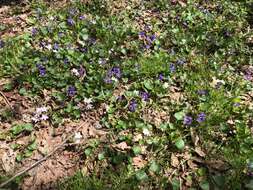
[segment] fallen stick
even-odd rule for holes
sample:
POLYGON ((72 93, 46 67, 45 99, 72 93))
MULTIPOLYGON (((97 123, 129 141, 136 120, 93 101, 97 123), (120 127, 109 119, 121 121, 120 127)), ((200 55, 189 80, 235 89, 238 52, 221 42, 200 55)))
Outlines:
MULTIPOLYGON (((16 174, 6 181, 0 184, 0 188, 2 188, 6 185, 12 181, 17 177, 18 177, 27 172, 38 165, 46 160, 51 156, 58 150, 65 145, 67 141, 71 139, 74 135, 74 133, 70 135, 62 142, 62 143, 54 148, 50 153, 45 156, 28 167, 24 169, 17 173, 16 174)), ((83 125, 79 126, 75 131, 75 132, 79 130, 79 129, 83 127, 83 125)))
POLYGON ((12 107, 9 101, 2 91, 0 91, 0 94, 3 98, 7 106, 8 105, 12 110, 12 107))

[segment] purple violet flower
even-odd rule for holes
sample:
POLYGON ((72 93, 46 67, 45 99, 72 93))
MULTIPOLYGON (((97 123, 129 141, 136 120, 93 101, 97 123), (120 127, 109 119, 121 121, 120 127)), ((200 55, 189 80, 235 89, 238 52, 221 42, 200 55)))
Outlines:
POLYGON ((78 49, 80 50, 79 51, 82 53, 87 53, 88 50, 87 47, 82 47, 78 49))
POLYGON ((131 112, 135 112, 138 104, 137 104, 136 100, 132 99, 134 100, 131 100, 129 105, 129 109, 131 112))
POLYGON ((64 35, 64 32, 59 32, 58 35, 61 39, 64 35))
POLYGON ((184 119, 183 124, 187 125, 191 125, 192 123, 192 119, 193 121, 192 117, 189 116, 185 116, 184 119))
POLYGON ((69 86, 67 90, 67 95, 71 97, 73 97, 76 93, 76 88, 73 86, 69 86))
POLYGON ((39 45, 41 48, 45 48, 47 44, 45 41, 41 41, 39 45))
POLYGON ((141 37, 145 37, 145 31, 141 31, 140 33, 139 31, 139 36, 141 37))
POLYGON ((113 74, 117 77, 115 78, 120 78, 121 76, 121 71, 119 67, 116 67, 112 68, 112 70, 113 74))
POLYGON ((161 81, 165 80, 164 79, 164 75, 163 74, 159 74, 158 79, 161 81))
POLYGON ((80 16, 79 17, 80 20, 84 20, 85 18, 86 17, 82 15, 80 16))
POLYGON ((73 26, 75 23, 73 19, 72 18, 68 18, 67 21, 67 22, 69 26, 73 26))
POLYGON ((66 57, 63 61, 65 65, 66 63, 66 66, 69 62, 69 61, 66 57))
POLYGON ((148 45, 145 45, 146 50, 147 49, 150 49, 151 46, 147 44, 148 45))
POLYGON ((175 64, 170 64, 170 68, 169 66, 171 72, 175 72, 176 71, 176 67, 175 64))
POLYGON ((80 69, 79 67, 78 72, 80 77, 84 76, 86 72, 84 68, 85 67, 80 66, 80 69))
POLYGON ((206 90, 199 90, 196 92, 200 95, 207 95, 208 93, 208 91, 206 90))
POLYGON ((140 94, 141 98, 145 101, 148 101, 149 99, 149 93, 148 93, 144 91, 140 92, 140 94))
POLYGON ((203 113, 198 114, 198 116, 197 120, 199 123, 204 122, 206 118, 206 114, 202 112, 203 113))
POLYGON ((121 95, 117 97, 117 101, 121 101, 125 98, 123 97, 125 96, 121 95))
POLYGON ((3 40, 0 40, 0 48, 2 48, 6 45, 5 44, 3 40))
POLYGON ((249 73, 247 73, 244 75, 244 79, 250 81, 252 80, 252 74, 248 72, 249 73))
POLYGON ((31 30, 32 36, 35 36, 38 32, 39 31, 35 28, 32 28, 32 32, 31 30))
POLYGON ((54 43, 53 48, 54 50, 58 51, 59 49, 59 45, 56 43, 54 43))
POLYGON ((240 103, 238 102, 236 103, 234 103, 233 106, 235 107, 239 107, 240 105, 240 103))
POLYGON ((114 77, 119 78, 121 78, 121 71, 119 67, 114 67, 108 71, 107 76, 108 77, 110 78, 114 76, 114 77))
POLYGON ((176 63, 179 65, 183 65, 187 62, 183 59, 178 59, 176 63))
POLYGON ((107 84, 111 84, 113 82, 111 78, 107 76, 107 77, 104 78, 104 82, 107 84))
POLYGON ((36 65, 36 66, 39 72, 40 77, 41 76, 45 76, 46 74, 46 69, 43 65, 39 64, 36 65))
POLYGON ((150 43, 151 43, 156 39, 156 35, 151 35, 151 36, 147 38, 150 43))

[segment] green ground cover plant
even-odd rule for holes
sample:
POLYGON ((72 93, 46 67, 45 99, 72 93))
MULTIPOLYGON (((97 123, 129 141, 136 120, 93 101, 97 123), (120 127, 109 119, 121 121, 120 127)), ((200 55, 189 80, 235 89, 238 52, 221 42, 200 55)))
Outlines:
MULTIPOLYGON (((35 124, 46 119, 55 128, 60 127, 64 119, 78 120, 82 119, 82 115, 105 105, 106 110, 98 121, 100 126, 110 132, 107 144, 98 140, 82 150, 82 159, 95 163, 94 170, 89 172, 81 170, 76 175, 58 183, 58 189, 232 189, 253 189, 253 111, 253 77, 252 46, 253 42, 252 23, 252 1, 200 1, 196 0, 180 1, 175 0, 135 1, 111 1, 95 0, 90 2, 74 1, 59 9, 49 9, 44 1, 33 1, 32 6, 33 13, 29 18, 29 31, 17 36, 0 40, 0 77, 9 80, 1 89, 5 94, 16 90, 20 96, 27 98, 38 105, 50 106, 50 111, 45 114, 46 110, 41 110, 33 117, 33 122, 20 125, 13 125, 9 134, 0 134, 0 139, 14 139, 21 134, 29 134, 31 138, 25 149, 17 156, 17 161, 28 158, 36 148, 36 138, 31 135, 35 124)), ((0 113, 1 122, 15 120, 15 112, 5 107, 0 113)), ((13 150, 19 150, 16 145, 13 150)))

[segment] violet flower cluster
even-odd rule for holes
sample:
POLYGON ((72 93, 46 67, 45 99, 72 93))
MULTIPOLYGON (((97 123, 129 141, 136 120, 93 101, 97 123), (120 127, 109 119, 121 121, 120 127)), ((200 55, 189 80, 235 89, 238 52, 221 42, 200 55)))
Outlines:
POLYGON ((114 67, 108 71, 105 78, 104 77, 104 82, 108 84, 113 82, 113 77, 117 79, 120 79, 121 77, 121 71, 119 67, 114 67))
MULTIPOLYGON (((202 112, 198 114, 197 117, 196 121, 199 123, 201 123, 205 121, 206 119, 206 114, 203 112, 202 112)), ((192 124, 193 120, 193 117, 187 115, 184 117, 183 124, 188 126, 192 124)))

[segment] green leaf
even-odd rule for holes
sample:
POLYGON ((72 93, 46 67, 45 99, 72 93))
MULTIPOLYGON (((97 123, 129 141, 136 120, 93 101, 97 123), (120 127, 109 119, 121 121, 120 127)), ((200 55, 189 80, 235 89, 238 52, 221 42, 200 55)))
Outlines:
POLYGON ((176 140, 175 145, 179 150, 183 150, 185 145, 185 144, 182 138, 180 138, 176 140))
POLYGON ((148 80, 144 81, 144 83, 145 88, 149 89, 147 90, 152 90, 153 88, 153 87, 152 83, 148 80))
POLYGON ((22 161, 23 157, 21 154, 17 154, 16 159, 18 162, 22 161))
POLYGON ((225 183, 225 177, 221 175, 216 175, 212 177, 214 178, 213 179, 218 186, 220 187, 224 187, 225 183))
POLYGON ((90 39, 89 38, 88 34, 84 34, 83 36, 82 34, 82 39, 86 41, 86 40, 90 39))
POLYGON ((178 112, 174 114, 175 118, 178 120, 183 120, 183 118, 185 114, 182 110, 181 112, 178 112))
POLYGON ((14 125, 10 130, 13 135, 17 135, 24 131, 26 131, 31 132, 33 129, 33 125, 29 123, 25 123, 27 124, 22 124, 14 125))
POLYGON ((27 149, 32 151, 37 149, 37 146, 36 141, 32 142, 27 148, 27 149))
POLYGON ((132 151, 133 149, 134 154, 137 155, 141 153, 141 147, 139 146, 133 146, 132 151))
POLYGON ((14 144, 16 143, 10 145, 10 146, 13 150, 17 150, 20 146, 19 144, 14 144))
POLYGON ((92 152, 92 149, 90 148, 86 148, 88 149, 84 149, 86 150, 84 151, 86 156, 90 156, 92 152))
POLYGON ((172 189, 175 190, 179 190, 180 188, 180 181, 176 179, 173 179, 172 182, 172 189))
POLYGON ((160 171, 160 166, 154 161, 153 161, 150 166, 149 169, 151 171, 156 173, 160 171))
POLYGON ((149 179, 148 178, 148 177, 145 171, 141 170, 137 172, 136 175, 137 179, 141 181, 149 179))
POLYGON ((127 53, 126 49, 124 48, 122 48, 121 51, 122 54, 126 55, 127 53))
POLYGON ((21 95, 25 95, 26 93, 26 89, 24 88, 20 88, 19 91, 20 96, 21 95))
POLYGON ((210 188, 209 183, 206 181, 204 181, 200 183, 200 186, 202 190, 209 190, 210 188))
POLYGON ((9 91, 13 89, 14 87, 12 83, 7 83, 9 84, 5 84, 3 87, 4 91, 9 91))
POLYGON ((160 131, 166 131, 168 128, 168 124, 163 123, 158 127, 162 130, 160 131))
POLYGON ((34 151, 28 150, 26 150, 24 154, 25 157, 27 158, 32 156, 33 152, 34 151))
POLYGON ((99 153, 98 156, 99 161, 100 160, 104 160, 105 156, 104 157, 104 153, 99 153))

